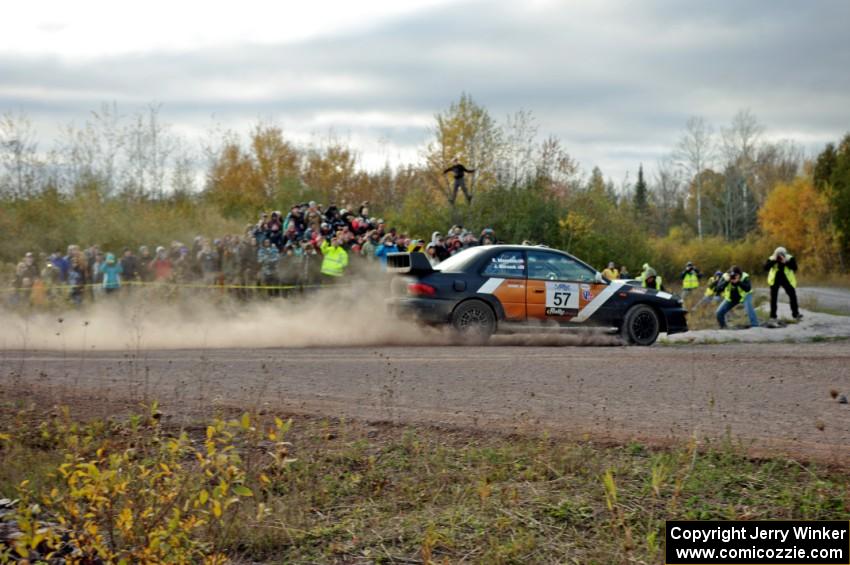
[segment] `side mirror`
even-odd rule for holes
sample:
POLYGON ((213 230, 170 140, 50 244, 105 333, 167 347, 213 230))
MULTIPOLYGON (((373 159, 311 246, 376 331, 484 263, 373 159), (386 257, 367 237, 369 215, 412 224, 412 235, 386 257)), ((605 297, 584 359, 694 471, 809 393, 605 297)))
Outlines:
POLYGON ((605 283, 605 281, 602 274, 600 272, 596 272, 595 277, 596 284, 597 283, 605 283))

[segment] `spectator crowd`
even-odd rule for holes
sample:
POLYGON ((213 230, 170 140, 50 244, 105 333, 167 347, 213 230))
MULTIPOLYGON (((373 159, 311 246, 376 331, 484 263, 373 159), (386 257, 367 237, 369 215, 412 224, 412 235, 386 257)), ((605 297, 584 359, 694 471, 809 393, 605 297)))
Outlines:
MULTIPOLYGON (((128 292, 136 285, 155 284, 162 286, 217 289, 246 299, 257 294, 276 296, 321 285, 333 285, 348 274, 365 274, 386 268, 388 254, 402 251, 422 251, 433 266, 466 248, 497 243, 494 230, 487 228, 477 234, 458 225, 452 226, 445 235, 433 231, 429 240, 413 237, 387 225, 384 220, 369 215, 369 202, 364 202, 354 211, 332 205, 326 208, 313 201, 292 206, 286 215, 279 211, 263 212, 256 223, 246 226, 243 233, 211 239, 197 235, 189 246, 174 240, 167 246, 140 246, 138 252, 125 247, 119 256, 94 244, 85 248, 69 244, 65 253, 27 253, 17 266, 7 302, 14 306, 40 306, 67 300, 77 306, 121 291, 128 292)), ((751 326, 759 325, 752 301, 752 284, 749 274, 734 266, 726 272, 717 271, 708 279, 704 295, 696 307, 712 302, 719 302, 716 317, 721 328, 726 327, 726 314, 739 303, 745 307, 751 326)), ((783 289, 790 297, 793 317, 800 318, 796 297, 796 259, 779 246, 764 265, 771 293, 770 325, 776 321, 778 290, 783 289)), ((678 276, 684 298, 698 291, 703 275, 691 261, 678 276)), ((642 287, 664 291, 662 278, 650 265, 644 264, 637 279, 642 287)), ((601 274, 609 280, 630 278, 627 268, 610 262, 601 274)))
POLYGON ((478 234, 453 225, 445 235, 434 231, 428 241, 408 235, 386 224, 383 219, 369 215, 369 202, 364 202, 354 211, 332 205, 325 208, 313 201, 295 205, 285 214, 279 211, 263 212, 256 223, 247 226, 242 234, 232 234, 212 239, 197 235, 189 245, 175 240, 167 245, 124 248, 120 254, 94 246, 69 245, 64 253, 29 253, 17 264, 8 302, 21 306, 40 306, 67 299, 77 306, 123 290, 128 293, 134 285, 159 283, 163 286, 218 288, 244 298, 261 294, 280 295, 294 290, 335 283, 347 275, 385 269, 388 254, 400 251, 423 251, 433 266, 467 247, 496 243, 493 229, 484 229, 478 234))

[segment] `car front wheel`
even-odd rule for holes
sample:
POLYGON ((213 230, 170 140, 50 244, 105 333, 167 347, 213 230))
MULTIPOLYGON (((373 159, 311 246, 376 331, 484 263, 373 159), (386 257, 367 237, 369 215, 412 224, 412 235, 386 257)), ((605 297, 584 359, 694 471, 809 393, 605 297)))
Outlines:
POLYGON ((640 304, 634 306, 627 311, 621 329, 621 336, 627 343, 635 345, 646 346, 652 345, 656 340, 660 332, 660 321, 657 312, 651 307, 644 304, 640 304))

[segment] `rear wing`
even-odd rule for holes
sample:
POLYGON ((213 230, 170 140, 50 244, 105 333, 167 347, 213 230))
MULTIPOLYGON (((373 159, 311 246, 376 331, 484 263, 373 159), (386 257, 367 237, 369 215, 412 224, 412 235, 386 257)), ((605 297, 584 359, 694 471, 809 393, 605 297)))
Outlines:
POLYGON ((424 274, 433 271, 432 267, 425 254, 418 252, 407 253, 406 251, 399 253, 391 253, 387 255, 387 271, 392 273, 405 274, 424 274))

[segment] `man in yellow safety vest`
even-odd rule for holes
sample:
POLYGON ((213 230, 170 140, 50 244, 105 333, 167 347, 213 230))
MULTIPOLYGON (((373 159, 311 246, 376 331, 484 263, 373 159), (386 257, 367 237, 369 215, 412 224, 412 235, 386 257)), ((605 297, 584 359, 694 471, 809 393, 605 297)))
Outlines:
POLYGON ((694 266, 693 262, 689 261, 680 276, 682 283, 682 298, 687 297, 691 292, 696 290, 699 286, 699 279, 701 275, 698 269, 694 266))
POLYGON ((607 268, 602 271, 602 275, 608 280, 611 281, 615 280, 619 278, 619 272, 615 265, 614 261, 609 262, 607 268))
POLYGON ((337 236, 331 238, 330 244, 327 240, 322 239, 320 250, 323 256, 323 261, 321 267, 321 272, 325 283, 331 283, 343 276, 345 269, 348 264, 348 254, 340 244, 337 236))
POLYGON ((716 311, 716 318, 721 329, 726 329, 726 314, 738 304, 743 304, 747 312, 751 327, 759 327, 759 322, 752 301, 752 284, 748 273, 744 272, 737 266, 732 266, 728 272, 723 275, 716 287, 716 292, 723 296, 723 301, 716 311))
POLYGON ((780 287, 784 289, 789 298, 792 314, 795 319, 801 320, 796 293, 797 282, 796 277, 796 272, 798 268, 796 260, 784 247, 778 247, 766 262, 764 268, 768 272, 767 281, 770 288, 770 318, 774 321, 777 317, 777 308, 778 294, 780 287))
POLYGON ((723 277, 723 271, 716 271, 713 276, 709 278, 705 292, 703 297, 697 305, 699 307, 706 303, 714 301, 720 301, 723 299, 719 291, 717 291, 717 286, 723 277))

